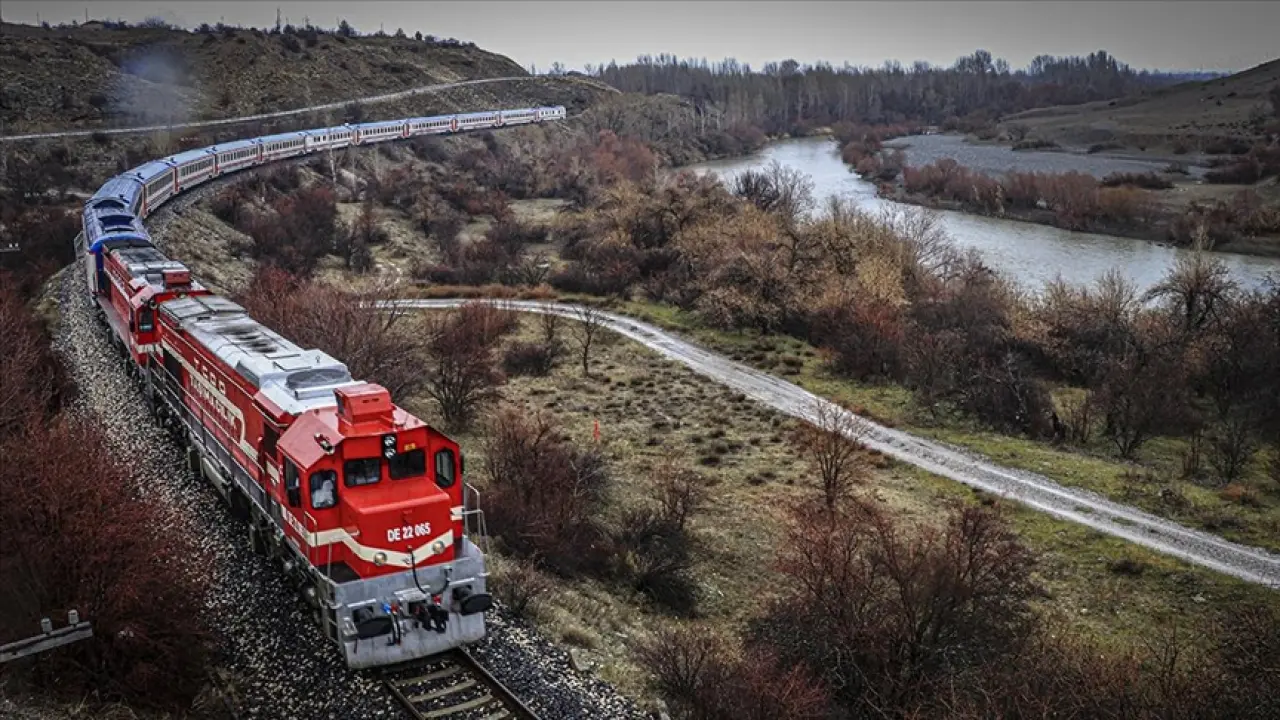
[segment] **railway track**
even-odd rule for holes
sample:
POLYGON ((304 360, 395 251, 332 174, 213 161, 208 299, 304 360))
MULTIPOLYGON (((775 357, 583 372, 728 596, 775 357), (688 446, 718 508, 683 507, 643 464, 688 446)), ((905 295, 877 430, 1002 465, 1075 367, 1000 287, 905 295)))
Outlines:
POLYGON ((383 682, 415 720, 538 720, 538 716, 476 661, 466 650, 461 649, 384 670, 383 682))

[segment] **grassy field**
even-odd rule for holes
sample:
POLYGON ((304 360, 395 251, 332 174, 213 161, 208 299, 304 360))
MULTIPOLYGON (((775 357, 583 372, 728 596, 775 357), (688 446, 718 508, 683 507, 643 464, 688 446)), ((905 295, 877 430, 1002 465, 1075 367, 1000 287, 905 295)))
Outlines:
MULTIPOLYGON (((502 388, 505 401, 552 413, 575 443, 592 444, 595 422, 612 471, 602 522, 609 523, 624 508, 641 501, 646 474, 659 460, 672 455, 704 475, 711 487, 710 504, 693 521, 700 618, 729 630, 737 629, 763 608, 779 578, 771 563, 785 531, 783 508, 790 499, 818 492, 815 480, 790 440, 795 421, 736 394, 630 341, 612 335, 610 342, 593 353, 591 378, 569 359, 547 377, 514 377, 502 388)), ((1200 625, 1218 610, 1249 598, 1280 603, 1277 594, 1173 560, 1084 528, 1010 504, 1005 506, 1017 531, 1040 556, 1037 575, 1045 591, 1038 607, 1060 617, 1067 626, 1119 645, 1141 641, 1165 617, 1200 625)), ((595 580, 557 581, 531 612, 536 624, 589 659, 601 676, 639 698, 650 699, 644 677, 632 662, 630 643, 664 618, 662 612, 634 593, 595 580)), ((873 454, 867 482, 858 490, 903 517, 930 523, 952 502, 992 502, 961 485, 873 454)), ((816 370, 817 353, 792 341, 754 339, 738 342, 738 354, 749 360, 751 343, 776 345, 775 351, 756 350, 774 359, 773 369, 818 389, 839 390, 836 384, 823 385, 816 370)), ((904 397, 893 391, 874 389, 855 394, 877 418, 903 413, 904 397)), ((482 467, 482 434, 477 430, 459 437, 473 469, 482 467)), ((632 305, 631 313, 664 316, 669 327, 688 320, 664 309, 632 305)), ((409 408, 431 419, 431 407, 418 399, 409 408)), ((497 582, 512 561, 498 557, 497 582)), ((522 334, 532 336, 532 320, 526 319, 522 334)), ((470 481, 483 480, 474 469, 470 481)))
MULTIPOLYGON (((1218 491, 1181 480, 1183 456, 1188 446, 1185 439, 1157 437, 1141 448, 1137 463, 1118 460, 1104 438, 1096 437, 1086 448, 1059 447, 1030 439, 996 433, 957 417, 930 418, 916 411, 909 390, 897 385, 864 384, 837 377, 826 371, 818 350, 794 338, 746 333, 726 333, 706 329, 686 313, 667 306, 633 302, 620 307, 624 312, 679 332, 741 362, 781 376, 815 393, 848 404, 874 420, 975 451, 1001 463, 1043 474, 1063 484, 1093 490, 1105 496, 1193 526, 1209 530, 1239 542, 1280 551, 1280 488, 1266 478, 1267 455, 1260 451, 1241 482, 1218 491)), ((1057 396, 1072 390, 1058 389, 1057 396)))

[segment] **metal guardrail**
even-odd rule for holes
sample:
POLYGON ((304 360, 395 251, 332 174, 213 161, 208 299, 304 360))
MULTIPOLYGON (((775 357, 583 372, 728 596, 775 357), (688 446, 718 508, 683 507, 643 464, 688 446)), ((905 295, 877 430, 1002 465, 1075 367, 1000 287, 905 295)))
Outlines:
POLYGON ((29 638, 0 646, 0 664, 26 657, 92 637, 93 633, 90 621, 81 621, 77 610, 70 610, 68 614, 68 626, 54 630, 50 618, 41 618, 42 634, 29 638))

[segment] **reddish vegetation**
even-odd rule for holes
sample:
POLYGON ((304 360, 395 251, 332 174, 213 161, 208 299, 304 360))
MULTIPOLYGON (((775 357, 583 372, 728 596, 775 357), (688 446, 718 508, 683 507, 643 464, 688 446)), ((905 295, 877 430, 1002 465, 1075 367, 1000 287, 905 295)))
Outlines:
POLYGON ((0 203, 0 246, 16 244, 20 251, 0 253, 0 272, 8 275, 5 285, 16 288, 22 297, 30 297, 37 293, 41 284, 52 274, 73 261, 72 240, 80 231, 80 220, 77 212, 51 207, 0 203))
POLYGON ((857 500, 834 512, 816 497, 792 510, 789 540, 781 546, 782 594, 767 615, 756 621, 743 650, 713 633, 696 627, 660 630, 636 648, 638 657, 679 717, 706 719, 746 717, 827 718, 835 707, 852 716, 957 718, 1069 716, 1111 718, 1157 718, 1205 713, 1254 718, 1272 717, 1280 708, 1276 696, 1256 677, 1280 670, 1280 632, 1275 611, 1250 606, 1229 613, 1205 637, 1168 627, 1140 649, 1117 652, 1074 639, 1071 633, 1034 613, 1030 603, 1039 591, 1031 576, 1033 559, 997 511, 957 506, 941 524, 909 527, 888 517, 874 501, 857 500))
POLYGON ((701 720, 814 720, 829 717, 831 702, 828 692, 805 666, 784 664, 770 651, 760 648, 749 648, 745 654, 737 653, 730 642, 709 629, 693 626, 661 629, 650 639, 636 646, 636 653, 641 663, 655 675, 655 687, 685 717, 701 720))
POLYGON ((0 639, 7 641, 35 634, 40 617, 65 618, 66 610, 75 609, 94 626, 95 637, 42 657, 36 666, 27 665, 31 682, 77 694, 92 688, 106 698, 125 698, 137 705, 186 705, 203 683, 206 640, 200 614, 201 576, 190 571, 206 562, 191 533, 181 530, 152 493, 139 491, 129 466, 116 458, 98 424, 57 411, 62 375, 42 332, 8 282, 0 284, 0 325, 6 329, 6 352, 0 362, 0 506, 0 639))
POLYGON ((591 576, 646 594, 657 603, 677 613, 691 613, 696 606, 696 594, 688 573, 692 563, 688 518, 698 511, 706 496, 701 477, 667 463, 655 468, 651 476, 652 500, 642 505, 625 508, 616 526, 606 526, 600 522, 601 504, 609 475, 608 463, 596 448, 582 449, 569 442, 551 418, 542 413, 530 414, 506 406, 493 414, 486 429, 485 474, 490 482, 484 499, 489 526, 508 550, 562 576, 591 576))
POLYGON ((423 341, 412 326, 411 316, 401 311, 373 312, 359 304, 387 299, 386 295, 376 292, 359 294, 346 292, 331 286, 300 279, 274 267, 263 265, 242 295, 236 298, 255 319, 303 346, 318 348, 345 362, 353 376, 383 385, 397 398, 421 388, 424 382, 417 354, 423 347, 423 341))
POLYGON ((968 169, 948 158, 929 165, 906 168, 903 173, 903 186, 906 191, 959 202, 982 213, 999 214, 1010 208, 1033 210, 1040 208, 1051 211, 1057 225, 1070 229, 1088 229, 1100 221, 1122 225, 1148 223, 1155 209, 1151 195, 1133 185, 1148 186, 1154 184, 1145 177, 1109 177, 1101 183, 1089 175, 1076 172, 1049 174, 1010 172, 999 180, 968 169))

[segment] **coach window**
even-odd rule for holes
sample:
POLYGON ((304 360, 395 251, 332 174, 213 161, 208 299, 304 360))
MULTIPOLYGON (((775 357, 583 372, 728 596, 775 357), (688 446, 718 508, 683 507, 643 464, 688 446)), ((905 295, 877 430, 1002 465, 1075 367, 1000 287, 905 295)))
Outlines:
POLYGON ((452 487, 456 479, 455 466, 455 457, 453 451, 449 449, 443 449, 435 452, 435 465, 436 483, 440 488, 445 489, 452 487))
POLYGON ((336 505, 337 495, 337 473, 333 470, 321 470, 312 473, 309 480, 312 508, 317 510, 330 508, 336 505))
POLYGON ((297 469, 293 462, 286 458, 284 462, 285 487, 287 496, 287 501, 290 507, 301 507, 301 500, 299 474, 297 469))
POLYGON ((381 470, 380 458, 365 458, 361 459, 347 460, 344 464, 344 482, 349 487, 375 484, 379 481, 381 470))
POLYGON ((391 458, 388 463, 391 480, 397 480, 425 475, 426 469, 426 461, 425 450, 418 449, 399 454, 391 458))

